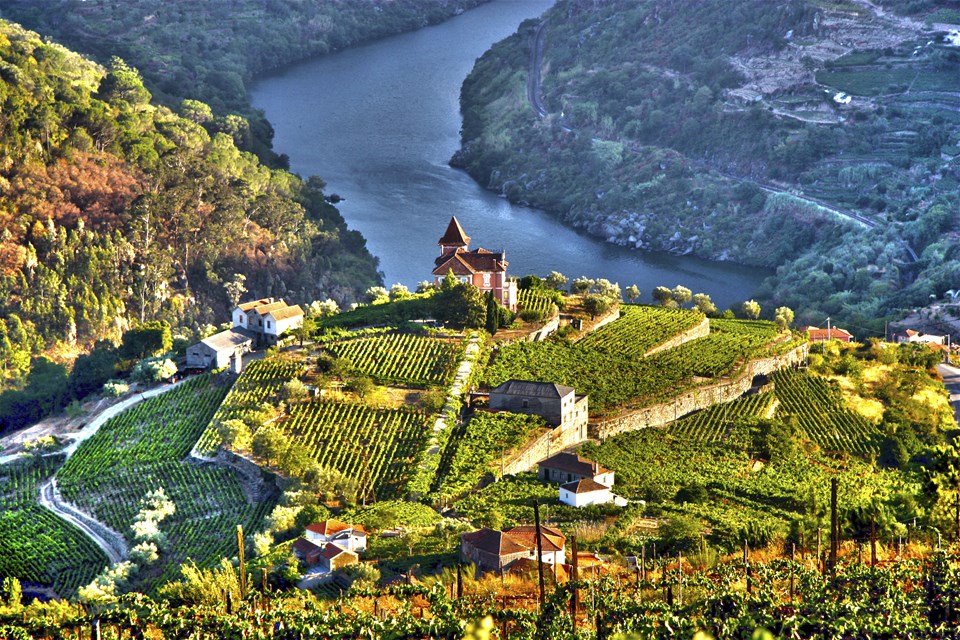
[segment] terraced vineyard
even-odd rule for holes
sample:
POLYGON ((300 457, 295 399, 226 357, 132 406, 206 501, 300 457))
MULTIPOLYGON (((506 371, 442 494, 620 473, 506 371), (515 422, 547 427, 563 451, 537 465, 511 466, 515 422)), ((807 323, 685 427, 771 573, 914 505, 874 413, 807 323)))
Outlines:
POLYGON ((554 342, 528 343, 512 343, 501 348, 492 364, 485 373, 485 382, 492 387, 511 378, 535 380, 565 384, 591 396, 591 411, 600 414, 619 408, 633 408, 667 400, 683 390, 723 375, 736 375, 750 359, 786 349, 785 345, 795 345, 793 338, 782 343, 776 342, 778 332, 772 323, 744 323, 742 331, 737 331, 739 321, 729 321, 708 335, 643 358, 629 344, 631 322, 620 324, 619 320, 609 325, 612 334, 604 327, 596 333, 604 336, 573 344, 554 342))
POLYGON ((654 306, 628 305, 624 304, 620 306, 621 318, 586 336, 579 344, 585 348, 605 349, 637 357, 641 357, 652 348, 699 324, 705 317, 702 312, 654 306))
POLYGON ((835 385, 826 379, 795 370, 783 370, 774 375, 777 397, 780 402, 777 415, 796 415, 800 425, 806 432, 809 438, 825 449, 850 452, 858 454, 875 452, 878 448, 879 430, 859 414, 846 408, 840 391, 835 385))
POLYGON ((213 454, 222 443, 217 428, 221 422, 240 417, 245 411, 256 408, 268 398, 278 393, 282 384, 290 379, 301 375, 303 369, 301 365, 273 359, 252 361, 236 381, 213 416, 209 426, 203 433, 196 447, 199 453, 206 455, 213 454))
POLYGON ((551 318, 557 311, 556 305, 549 295, 534 289, 520 289, 518 293, 518 305, 521 310, 530 310, 539 313, 545 318, 551 318))
POLYGON ((400 333, 396 332, 341 340, 328 344, 327 348, 337 356, 350 362, 353 373, 368 376, 381 384, 395 384, 419 387, 431 385, 446 385, 452 381, 463 345, 461 340, 423 336, 410 333, 400 333))
POLYGON ((284 431, 291 434, 322 466, 338 470, 347 477, 355 478, 378 499, 388 499, 402 496, 408 479, 428 432, 428 417, 422 413, 410 410, 374 409, 362 404, 315 401, 293 405, 290 410, 290 416, 281 425, 284 431))
POLYGON ((739 418, 751 416, 765 417, 769 415, 776 399, 775 394, 767 392, 748 396, 727 403, 716 405, 681 419, 671 424, 667 431, 672 435, 694 442, 721 442, 728 437, 730 426, 739 418))
POLYGON ((207 426, 229 389, 210 376, 202 376, 186 382, 176 389, 147 400, 111 419, 94 436, 82 443, 57 475, 58 483, 65 498, 132 540, 131 526, 140 504, 147 492, 162 486, 176 506, 176 513, 162 522, 161 529, 167 536, 170 548, 161 554, 161 568, 147 577, 142 587, 146 589, 176 576, 180 565, 190 557, 202 566, 216 565, 221 557, 235 555, 234 527, 241 523, 248 532, 257 529, 274 504, 268 499, 255 504, 248 500, 239 482, 230 470, 212 465, 197 465, 185 460, 194 444, 207 426))
POLYGON ((44 458, 39 461, 21 462, 0 466, 0 581, 7 576, 17 577, 23 582, 52 587, 61 597, 73 597, 79 587, 90 582, 108 562, 108 558, 92 540, 71 524, 55 515, 37 502, 38 485, 55 471, 63 458, 44 458))

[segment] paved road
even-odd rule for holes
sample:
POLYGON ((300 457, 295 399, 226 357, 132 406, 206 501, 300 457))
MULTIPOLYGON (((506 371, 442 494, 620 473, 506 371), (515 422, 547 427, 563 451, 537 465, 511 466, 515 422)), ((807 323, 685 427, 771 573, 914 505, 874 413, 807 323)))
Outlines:
POLYGON ((541 118, 545 117, 548 112, 542 100, 541 85, 541 75, 540 71, 542 63, 542 57, 545 35, 546 20, 539 23, 536 29, 530 53, 527 87, 528 99, 541 118))
POLYGON ((946 364, 941 364, 936 367, 938 371, 944 379, 944 383, 950 394, 950 401, 954 409, 956 419, 960 424, 960 367, 946 364))
POLYGON ((128 550, 127 545, 122 535, 81 511, 73 505, 63 500, 57 487, 55 478, 51 478, 39 487, 39 503, 60 517, 70 522, 79 528, 99 546, 106 554, 112 563, 119 563, 127 556, 128 550))

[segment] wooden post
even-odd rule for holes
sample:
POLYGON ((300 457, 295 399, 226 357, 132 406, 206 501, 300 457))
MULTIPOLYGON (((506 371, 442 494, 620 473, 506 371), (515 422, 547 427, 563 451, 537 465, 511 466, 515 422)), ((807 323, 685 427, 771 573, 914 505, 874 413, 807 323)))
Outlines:
POLYGON ((92 621, 91 634, 91 640, 101 640, 101 631, 99 618, 92 621))
POLYGON ((817 531, 817 544, 816 559, 818 566, 821 562, 822 558, 822 528, 818 526, 817 531))
POLYGON ((233 612, 233 597, 231 591, 226 591, 226 613, 231 616, 233 612))
POLYGON ((646 582, 646 555, 645 544, 642 544, 641 551, 641 579, 646 582))
POLYGON ((539 607, 542 607, 545 597, 545 588, 542 558, 542 545, 539 508, 538 501, 535 500, 533 506, 534 506, 535 528, 537 556, 537 561, 539 585, 539 607))
POLYGON ((747 594, 752 593, 752 589, 751 572, 749 560, 749 547, 748 542, 744 539, 743 554, 743 559, 745 570, 746 588, 747 594))
POLYGON ((678 605, 681 606, 683 605, 683 579, 684 575, 682 567, 682 552, 678 552, 677 556, 678 564, 678 605))
POLYGON ((242 525, 237 524, 237 532, 238 555, 239 563, 239 578, 240 600, 245 599, 247 594, 247 577, 245 559, 245 550, 244 537, 242 525))
POLYGON ((795 559, 796 547, 795 543, 791 543, 791 551, 790 558, 791 562, 790 573, 789 587, 790 597, 792 603, 794 598, 795 592, 795 570, 794 563, 795 559))
POLYGON ((463 594, 462 564, 463 563, 457 562, 457 576, 456 574, 457 581, 457 599, 462 598, 463 594))
POLYGON ((839 531, 838 508, 838 479, 835 477, 831 479, 831 540, 830 559, 829 566, 831 571, 835 571, 838 560, 839 542, 840 535, 839 531))
POLYGON ((261 568, 261 587, 264 594, 268 589, 268 568, 261 568))
POLYGON ((571 577, 572 581, 571 598, 571 612, 573 635, 576 637, 577 619, 579 604, 579 591, 577 582, 579 578, 578 546, 576 536, 572 534, 571 538, 572 560, 572 573, 571 577))
POLYGON ((875 514, 871 513, 871 534, 870 538, 871 550, 871 567, 876 567, 877 561, 877 540, 876 531, 875 514))

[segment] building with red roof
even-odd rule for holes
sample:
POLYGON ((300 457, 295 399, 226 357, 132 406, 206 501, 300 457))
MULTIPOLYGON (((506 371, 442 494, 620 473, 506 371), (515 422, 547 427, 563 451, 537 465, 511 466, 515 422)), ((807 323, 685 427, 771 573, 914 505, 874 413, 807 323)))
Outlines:
POLYGON ((831 340, 837 340, 848 343, 853 340, 853 335, 844 329, 837 327, 821 328, 813 326, 809 326, 799 329, 808 333, 810 341, 815 342, 821 342, 831 340))
POLYGON ((469 250, 470 237, 466 234, 456 217, 452 217, 445 232, 438 242, 441 252, 435 261, 435 267, 432 272, 435 284, 439 285, 450 272, 461 282, 472 284, 484 293, 491 291, 498 302, 512 311, 516 311, 517 299, 517 282, 507 280, 507 263, 504 251, 494 252, 481 248, 469 250))
MULTIPOLYGON (((502 571, 512 566, 519 560, 529 560, 536 561, 537 547, 535 527, 531 525, 523 525, 502 531, 485 528, 461 535, 461 554, 463 558, 473 563, 482 571, 502 571)), ((549 564, 563 564, 565 560, 565 536, 557 529, 543 525, 541 531, 542 561, 549 564)))

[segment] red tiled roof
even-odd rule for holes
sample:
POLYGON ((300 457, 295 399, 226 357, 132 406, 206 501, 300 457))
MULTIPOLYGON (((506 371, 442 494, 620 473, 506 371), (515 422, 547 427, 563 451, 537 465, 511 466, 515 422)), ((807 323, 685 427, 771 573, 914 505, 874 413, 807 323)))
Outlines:
POLYGON ((310 554, 321 551, 323 549, 314 543, 302 537, 296 540, 292 546, 292 550, 296 553, 305 557, 310 554))
POLYGON ((597 491, 608 490, 611 488, 590 478, 585 478, 578 480, 561 485, 561 488, 576 494, 584 494, 597 491))
POLYGON ((336 544, 331 543, 326 545, 320 555, 322 557, 331 560, 341 555, 346 554, 357 556, 354 552, 348 550, 341 547, 336 544))
POLYGON ((468 275, 479 272, 489 272, 494 273, 505 272, 509 263, 503 259, 503 252, 493 252, 481 248, 471 251, 459 251, 438 257, 435 263, 437 267, 433 270, 433 274, 442 276, 447 274, 452 269, 455 275, 468 275))
POLYGON ((561 452, 539 462, 538 466, 543 468, 552 469, 585 477, 593 477, 602 473, 606 473, 610 471, 597 463, 583 457, 578 454, 566 452, 561 452))
POLYGON ((273 299, 271 298, 263 298, 258 300, 246 302, 239 305, 238 307, 240 310, 245 312, 260 306, 266 305, 271 303, 273 299))
POLYGON ((351 528, 351 526, 337 520, 332 519, 309 525, 305 528, 312 532, 328 536, 351 528))
POLYGON ((278 321, 293 317, 299 317, 304 315, 303 311, 299 305, 295 305, 279 309, 274 311, 270 311, 269 314, 273 319, 278 321))
POLYGON ((288 306, 284 301, 280 300, 275 302, 264 305, 258 306, 253 309, 257 314, 261 315, 265 315, 270 312, 285 308, 288 306))
MULTIPOLYGON (((536 527, 533 525, 520 525, 504 531, 504 534, 519 544, 525 546, 530 549, 536 549, 536 527)), ((541 525, 541 543, 543 552, 554 552, 563 550, 565 543, 565 536, 557 529, 543 525, 541 525)))
POLYGON ((831 327, 830 330, 813 326, 809 326, 804 328, 809 335, 810 339, 815 341, 832 339, 849 340, 854 336, 842 328, 836 327, 831 327))
POLYGON ((493 530, 485 527, 476 531, 462 534, 461 540, 482 551, 500 556, 529 551, 531 547, 520 544, 502 531, 493 530))
POLYGON ((437 244, 443 246, 467 246, 471 238, 466 235, 455 216, 451 218, 446 231, 437 244))

